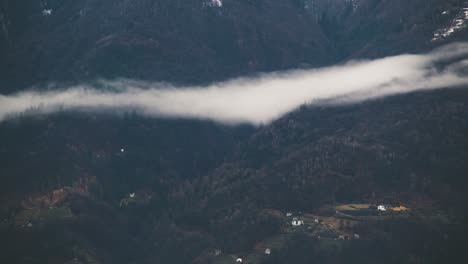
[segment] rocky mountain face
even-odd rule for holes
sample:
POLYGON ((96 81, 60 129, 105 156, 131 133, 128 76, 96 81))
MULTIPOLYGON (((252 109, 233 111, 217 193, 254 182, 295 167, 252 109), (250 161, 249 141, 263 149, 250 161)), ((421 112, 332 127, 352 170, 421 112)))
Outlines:
MULTIPOLYGON (((464 263, 467 229, 466 165, 468 144, 468 92, 461 88, 410 94, 339 107, 324 106, 304 107, 266 126, 226 126, 203 121, 152 119, 130 114, 114 115, 64 112, 48 116, 28 116, 0 123, 0 263, 234 263, 233 256, 246 255, 272 237, 286 232, 283 213, 291 211, 333 216, 332 205, 355 202, 404 204, 414 209, 408 218, 393 217, 377 222, 363 222, 347 232, 359 232, 362 239, 354 241, 319 240, 301 232, 284 243, 280 252, 255 263, 441 263, 464 263)), ((2 0, 0 7, 0 92, 5 95, 35 85, 42 90, 48 82, 73 83, 92 81, 98 78, 127 78, 190 84, 200 84, 267 71, 324 66, 352 59, 370 58, 409 52, 421 52, 445 43, 467 38, 463 23, 464 1, 432 0, 218 0, 138 0, 43 0, 2 0), (433 40, 439 31, 442 37, 433 40), (454 27, 453 33, 443 36, 454 27)))

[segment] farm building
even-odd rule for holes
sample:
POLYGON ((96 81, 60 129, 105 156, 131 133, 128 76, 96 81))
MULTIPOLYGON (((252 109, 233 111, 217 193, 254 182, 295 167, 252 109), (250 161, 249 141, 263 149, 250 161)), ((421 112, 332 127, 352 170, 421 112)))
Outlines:
POLYGON ((392 208, 392 206, 391 205, 387 205, 381 204, 382 205, 378 205, 377 208, 378 211, 383 211, 381 212, 385 211, 393 209, 392 208))
POLYGON ((292 223, 291 221, 292 226, 300 226, 304 225, 304 221, 299 219, 300 218, 293 218, 292 223))

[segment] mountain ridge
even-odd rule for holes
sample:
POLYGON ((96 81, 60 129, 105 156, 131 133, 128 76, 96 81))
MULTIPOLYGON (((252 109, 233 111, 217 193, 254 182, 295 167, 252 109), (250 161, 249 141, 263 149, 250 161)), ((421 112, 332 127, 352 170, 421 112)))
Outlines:
MULTIPOLYGON (((101 78, 114 78, 118 77, 189 84, 212 82, 250 74, 302 67, 314 67, 328 65, 351 58, 374 58, 409 52, 423 52, 443 43, 431 42, 434 32, 446 23, 448 17, 441 12, 462 7, 461 1, 412 1, 409 8, 404 1, 368 0, 359 2, 358 8, 352 9, 352 2, 339 0, 330 1, 270 1, 224 0, 222 8, 203 7, 203 1, 162 1, 155 3, 148 1, 131 2, 127 1, 86 1, 81 3, 65 1, 27 1, 23 4, 3 0, 1 10, 3 27, 8 33, 2 34, 0 66, 2 93, 8 93, 32 86, 40 86, 52 82, 79 82, 101 78), (43 10, 52 10, 50 15, 43 15, 43 10)), ((450 38, 462 40, 466 35, 464 30, 450 38)))

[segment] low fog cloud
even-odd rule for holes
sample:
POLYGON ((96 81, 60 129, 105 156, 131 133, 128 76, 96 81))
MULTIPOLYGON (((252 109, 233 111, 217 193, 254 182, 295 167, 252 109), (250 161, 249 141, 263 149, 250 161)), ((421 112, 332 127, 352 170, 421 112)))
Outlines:
POLYGON ((242 123, 263 124, 273 121, 305 104, 339 104, 356 102, 386 96, 421 90, 453 87, 468 84, 468 77, 461 74, 468 64, 464 58, 468 56, 468 44, 458 43, 440 48, 430 53, 421 55, 402 55, 367 61, 354 61, 342 65, 311 70, 298 70, 265 74, 255 78, 244 78, 218 83, 204 87, 170 87, 166 85, 128 80, 106 81, 105 85, 113 89, 101 89, 88 85, 77 86, 46 92, 31 91, 8 95, 0 95, 0 121, 15 117, 22 113, 35 114, 45 114, 63 110, 88 111, 114 110, 119 111, 134 111, 143 115, 159 117, 176 117, 206 119, 226 123, 242 123))

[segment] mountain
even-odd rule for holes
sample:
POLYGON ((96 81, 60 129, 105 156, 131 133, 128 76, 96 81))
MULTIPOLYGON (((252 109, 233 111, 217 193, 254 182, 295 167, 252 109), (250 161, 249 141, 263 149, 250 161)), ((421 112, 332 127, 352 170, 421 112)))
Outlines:
MULTIPOLYGON (((468 233, 466 162, 468 155, 468 91, 463 87, 412 93, 358 103, 335 106, 326 104, 305 106, 269 124, 259 125, 222 125, 210 121, 143 117, 133 113, 104 113, 60 111, 49 115, 26 115, 0 123, 0 263, 234 263, 237 257, 249 263, 464 263, 467 259, 464 250, 468 233), (303 228, 291 226, 291 216, 305 221, 303 228), (388 212, 376 211, 375 205, 387 205, 388 212)), ((8 94, 30 89, 48 89, 50 83, 57 83, 58 87, 104 79, 120 78, 197 85, 277 70, 320 67, 349 61, 406 53, 419 53, 447 43, 466 40, 466 5, 464 1, 430 0, 230 0, 210 1, 150 0, 18 1, 2 0, 0 7, 0 94, 8 94)))
MULTIPOLYGON (((435 31, 446 26, 463 6, 463 1, 421 0, 412 1, 368 0, 353 1, 343 0, 291 0, 277 1, 223 0, 221 6, 212 6, 208 0, 172 1, 101 1, 91 0, 76 2, 57 0, 42 1, 28 0, 18 1, 2 0, 0 19, 3 31, 0 48, 0 80, 3 93, 9 93, 19 89, 50 82, 82 82, 99 78, 129 78, 180 83, 205 83, 245 75, 277 70, 328 65, 351 58, 379 57, 407 52, 421 52, 444 42, 430 42, 435 31), (448 9, 452 13, 443 15, 448 9)), ((451 39, 466 39, 463 31, 453 35, 451 39)))
MULTIPOLYGON (((463 88, 401 96, 354 105, 334 107, 305 107, 267 126, 230 128, 202 122, 152 120, 130 116, 118 118, 60 114, 44 118, 26 118, 1 124, 2 139, 8 144, 2 144, 2 216, 4 220, 1 243, 8 253, 2 256, 2 262, 21 263, 65 262, 77 258, 77 263, 139 263, 154 262, 187 263, 219 263, 210 258, 209 250, 219 248, 227 254, 247 254, 258 242, 282 232, 284 218, 278 212, 309 212, 331 217, 334 211, 325 206, 344 203, 385 201, 393 204, 402 203, 414 209, 410 218, 387 223, 391 228, 380 235, 383 224, 365 221, 352 229, 365 238, 348 245, 364 252, 372 241, 380 241, 375 255, 366 255, 366 260, 351 263, 371 263, 390 253, 399 252, 389 263, 401 263, 417 257, 434 264, 441 260, 464 260, 463 252, 456 251, 466 231, 466 157, 468 123, 466 122, 468 93, 463 88), (402 251, 401 244, 407 244, 408 252, 402 251), (422 250, 416 247, 422 243, 426 246, 422 250), (418 237, 418 243, 411 242, 413 237, 418 237), (426 257, 437 248, 437 254, 426 257)), ((316 251, 300 251, 304 259, 320 257, 327 263, 342 263, 329 257, 306 237, 292 237, 291 246, 305 239, 316 251)), ((353 256, 352 249, 334 249, 334 255, 346 258, 353 256)), ((300 253, 283 249, 277 263, 284 263, 284 259, 300 253)))

